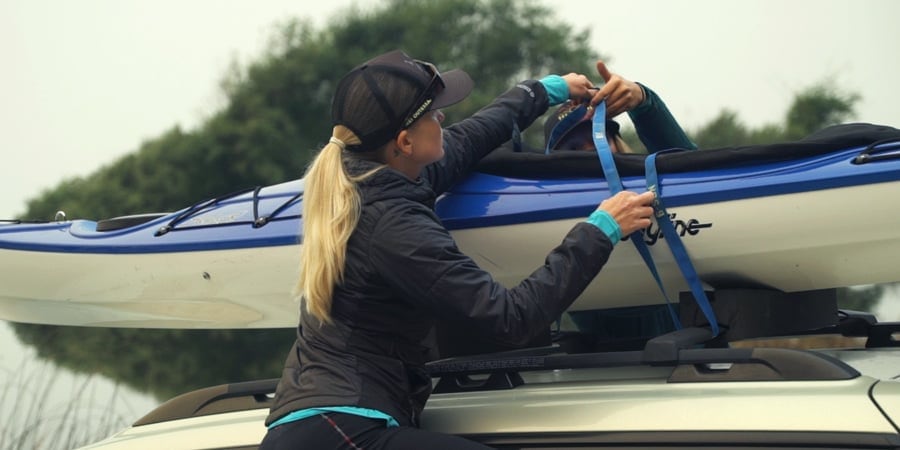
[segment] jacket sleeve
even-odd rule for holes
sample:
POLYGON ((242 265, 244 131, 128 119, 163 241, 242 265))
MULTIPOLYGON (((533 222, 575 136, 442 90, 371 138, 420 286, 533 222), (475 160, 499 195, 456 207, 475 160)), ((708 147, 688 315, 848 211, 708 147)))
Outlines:
POLYGON ((443 321, 473 332, 490 341, 513 346, 523 345, 556 320, 586 288, 607 261, 614 245, 597 227, 586 223, 578 223, 547 256, 544 262, 527 278, 509 289, 494 280, 489 272, 482 269, 470 258, 462 253, 446 229, 430 219, 430 225, 423 225, 421 213, 409 211, 383 215, 375 235, 383 237, 371 243, 369 255, 373 267, 379 268, 379 275, 408 301, 426 308, 443 321))
POLYGON ((427 167, 424 175, 428 180, 437 196, 444 192, 468 173, 482 157, 511 139, 515 123, 520 130, 524 130, 545 112, 549 106, 549 97, 541 81, 530 80, 521 82, 470 117, 447 127, 444 131, 444 144, 445 156, 439 161, 427 167))
POLYGON ((692 149, 697 149, 697 145, 693 143, 678 123, 659 96, 649 88, 639 83, 646 95, 645 101, 640 105, 628 113, 634 125, 639 138, 650 153, 673 148, 692 149))

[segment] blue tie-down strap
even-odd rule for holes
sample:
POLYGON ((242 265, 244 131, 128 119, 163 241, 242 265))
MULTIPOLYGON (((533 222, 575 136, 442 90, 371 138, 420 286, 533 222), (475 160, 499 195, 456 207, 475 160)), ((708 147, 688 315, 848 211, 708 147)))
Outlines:
MULTIPOLYGON (((611 195, 615 195, 625 189, 618 173, 606 135, 606 111, 605 102, 600 102, 595 108, 592 124, 592 136, 611 195)), ((648 268, 665 300, 675 328, 681 330, 681 324, 677 313, 665 290, 657 269, 641 231, 635 231, 629 237, 648 268)))
POLYGON ((690 288, 697 303, 710 325, 713 337, 719 336, 719 328, 715 314, 702 286, 698 275, 691 261, 687 251, 672 222, 663 202, 662 195, 662 189, 656 169, 656 156, 662 153, 681 149, 673 149, 651 154, 645 159, 645 172, 647 188, 655 194, 654 207, 654 213, 663 236, 669 247, 682 273, 690 288))

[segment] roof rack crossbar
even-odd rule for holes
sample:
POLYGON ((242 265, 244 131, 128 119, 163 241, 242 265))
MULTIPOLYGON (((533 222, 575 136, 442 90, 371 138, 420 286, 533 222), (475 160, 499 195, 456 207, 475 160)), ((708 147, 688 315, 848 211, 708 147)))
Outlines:
POLYGON ((882 322, 871 326, 870 325, 866 344, 866 348, 877 348, 900 347, 900 340, 897 339, 897 335, 900 334, 900 322, 882 322))
POLYGON ((279 379, 267 379, 214 386, 189 392, 173 398, 169 400, 136 421, 133 425, 137 426, 199 416, 257 408, 268 405, 272 400, 267 396, 274 392, 279 379))
POLYGON ((859 372, 841 361, 823 354, 795 349, 696 348, 713 337, 709 329, 687 328, 650 340, 644 351, 616 352, 580 354, 543 353, 546 349, 531 354, 519 352, 512 355, 502 353, 472 357, 450 358, 429 363, 427 367, 431 376, 440 379, 435 387, 435 393, 493 389, 510 389, 520 386, 518 372, 567 369, 604 368, 631 366, 671 366, 674 370, 669 382, 807 380, 844 380, 859 377, 859 372), (491 374, 487 379, 480 382, 469 378, 470 375, 491 374))
POLYGON ((687 349, 680 352, 679 360, 668 381, 673 382, 750 381, 782 381, 847 380, 860 376, 859 372, 842 361, 824 354, 803 350, 778 348, 746 349, 687 349))
POLYGON ((712 331, 708 328, 690 327, 664 334, 649 340, 646 344, 643 353, 644 361, 649 364, 671 364, 679 359, 679 352, 683 349, 701 345, 709 341, 714 338, 712 331))

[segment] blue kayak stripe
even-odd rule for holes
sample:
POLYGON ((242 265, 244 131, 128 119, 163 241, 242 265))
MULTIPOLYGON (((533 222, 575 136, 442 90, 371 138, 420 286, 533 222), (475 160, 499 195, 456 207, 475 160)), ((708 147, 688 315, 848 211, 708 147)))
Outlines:
MULTIPOLYGON (((299 242, 300 220, 276 220, 258 229, 245 222, 253 203, 242 203, 233 198, 216 207, 201 211, 163 236, 154 236, 155 231, 179 213, 127 229, 97 233, 93 221, 38 224, 0 224, 0 249, 72 253, 127 254, 206 251, 294 245, 299 242), (208 225, 194 229, 187 228, 198 224, 208 225)), ((849 164, 862 148, 855 148, 790 162, 710 171, 663 174, 666 185, 666 204, 669 209, 685 206, 896 181, 900 180, 900 160, 858 165, 849 164)), ((514 179, 483 174, 476 174, 439 199, 436 210, 449 230, 521 224, 532 222, 586 218, 609 193, 605 182, 595 179, 550 180, 544 181, 514 179)), ((625 189, 640 191, 646 189, 643 177, 623 177, 625 189)), ((284 215, 298 215, 301 207, 297 204, 284 211, 284 215)), ((293 195, 284 183, 278 196, 293 195)))

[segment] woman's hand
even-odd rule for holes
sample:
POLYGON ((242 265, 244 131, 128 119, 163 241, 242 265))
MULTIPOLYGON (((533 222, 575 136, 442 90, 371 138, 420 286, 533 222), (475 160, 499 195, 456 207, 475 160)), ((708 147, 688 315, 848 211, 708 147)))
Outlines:
POLYGON ((593 91, 590 90, 594 89, 593 84, 585 75, 574 73, 571 73, 561 76, 567 83, 569 91, 569 97, 577 103, 584 102, 591 99, 593 91))
POLYGON ((591 106, 595 106, 602 100, 606 99, 606 105, 607 117, 612 118, 624 112, 630 111, 640 105, 644 100, 644 93, 642 88, 636 83, 626 79, 617 74, 611 73, 602 60, 597 62, 596 66, 599 74, 605 81, 605 85, 593 94, 590 102, 591 106))
POLYGON ((617 194, 601 202, 598 209, 604 210, 611 215, 620 227, 621 236, 627 236, 634 232, 648 227, 652 223, 650 218, 653 214, 652 203, 655 197, 654 193, 649 191, 642 194, 638 194, 630 191, 622 191, 617 194))

